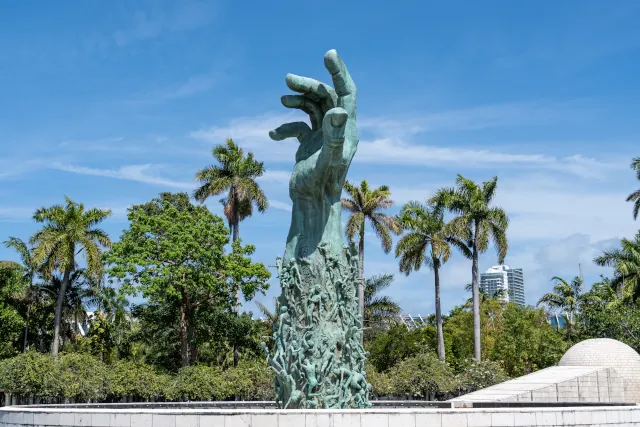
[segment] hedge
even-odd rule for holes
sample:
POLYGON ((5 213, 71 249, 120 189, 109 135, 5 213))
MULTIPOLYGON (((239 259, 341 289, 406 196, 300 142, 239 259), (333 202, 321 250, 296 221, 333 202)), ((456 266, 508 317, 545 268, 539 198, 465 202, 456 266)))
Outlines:
MULTIPOLYGON (((50 355, 31 352, 0 361, 0 391, 16 396, 24 403, 34 397, 49 402, 92 402, 145 401, 196 401, 241 399, 246 400, 274 400, 273 374, 262 360, 242 360, 238 367, 225 370, 215 367, 196 365, 183 368, 173 375, 159 373, 150 366, 127 361, 118 361, 112 364, 105 364, 93 356, 83 353, 60 354, 55 360, 50 355)), ((465 393, 503 381, 507 378, 500 366, 493 362, 469 362, 456 375, 447 364, 438 360, 431 353, 422 353, 403 360, 385 372, 378 372, 368 363, 366 368, 368 381, 373 385, 372 398, 441 399, 465 393)))

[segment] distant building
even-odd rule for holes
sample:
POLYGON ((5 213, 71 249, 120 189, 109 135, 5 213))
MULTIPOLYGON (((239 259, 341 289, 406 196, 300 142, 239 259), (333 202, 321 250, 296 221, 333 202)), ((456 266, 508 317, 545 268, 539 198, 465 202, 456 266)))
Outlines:
POLYGON ((500 299, 507 302, 512 302, 524 306, 525 304, 523 270, 520 268, 512 268, 506 265, 492 266, 484 273, 480 274, 480 288, 490 296, 492 297, 498 294, 500 299))
POLYGON ((423 326, 428 324, 427 320, 427 316, 422 316, 420 315, 414 316, 410 314, 399 314, 398 319, 399 323, 404 324, 408 329, 412 330, 417 329, 423 326))
POLYGON ((564 315, 556 313, 549 313, 547 316, 547 320, 550 325, 555 329, 557 330, 562 329, 566 329, 567 325, 566 318, 564 315))

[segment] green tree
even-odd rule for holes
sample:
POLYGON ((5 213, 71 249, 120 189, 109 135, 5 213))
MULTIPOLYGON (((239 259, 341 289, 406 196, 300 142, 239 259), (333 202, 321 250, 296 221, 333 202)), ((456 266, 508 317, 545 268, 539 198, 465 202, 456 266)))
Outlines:
POLYGON ((561 314, 565 319, 567 326, 567 332, 570 338, 575 334, 576 322, 576 315, 579 310, 582 291, 583 281, 578 276, 574 277, 571 283, 560 277, 555 276, 551 279, 556 282, 553 291, 542 296, 536 306, 544 305, 557 314, 561 314))
POLYGON ((593 302, 589 295, 592 291, 590 291, 584 294, 585 298, 581 307, 581 311, 576 318, 580 326, 579 331, 579 339, 600 338, 609 338, 619 340, 629 345, 637 351, 640 351, 640 309, 634 304, 626 304, 620 303, 612 304, 602 303, 598 304, 593 302))
POLYGON ((29 324, 29 320, 31 312, 31 308, 34 296, 34 289, 33 287, 38 267, 33 261, 32 250, 27 243, 16 237, 9 237, 9 239, 3 243, 8 248, 13 248, 18 254, 20 256, 21 262, 20 268, 23 273, 22 279, 29 287, 25 294, 26 309, 23 344, 23 352, 25 352, 28 344, 29 324))
POLYGON ((391 193, 389 187, 384 185, 372 190, 364 179, 358 187, 346 180, 343 188, 350 197, 341 199, 342 208, 350 213, 345 230, 348 241, 353 242, 356 235, 358 236, 358 241, 360 264, 360 276, 361 282, 358 289, 359 307, 362 316, 364 309, 365 290, 364 285, 364 249, 365 227, 366 220, 368 220, 382 244, 382 249, 386 254, 392 250, 392 234, 399 234, 401 230, 396 218, 381 212, 393 206, 393 202, 390 198, 391 193))
POLYGON ((196 172, 196 178, 201 184, 194 192, 194 198, 202 203, 209 197, 219 195, 227 191, 226 197, 221 200, 224 206, 224 213, 228 221, 233 237, 233 242, 239 238, 239 222, 252 215, 254 206, 261 212, 265 212, 269 206, 266 196, 256 181, 265 172, 263 162, 259 162, 254 159, 253 153, 249 152, 245 158, 244 152, 232 139, 228 139, 224 145, 218 145, 213 148, 212 155, 218 164, 209 166, 196 172))
POLYGON ((3 263, 0 267, 0 359, 15 355, 22 329, 25 323, 19 309, 27 289, 27 285, 24 279, 23 271, 20 265, 12 263, 3 263))
POLYGON ((376 330, 387 326, 392 323, 399 314, 401 310, 399 305, 388 296, 380 296, 379 293, 390 286, 393 282, 394 277, 390 274, 383 274, 381 275, 375 275, 366 279, 365 286, 364 316, 365 334, 368 341, 374 335, 376 330))
POLYGON ((451 220, 450 225, 455 235, 468 242, 472 253, 473 320, 474 356, 476 360, 480 360, 482 351, 481 342, 480 305, 478 263, 479 254, 485 252, 488 248, 491 239, 497 251, 499 264, 503 263, 508 249, 507 235, 508 217, 503 209, 492 205, 496 193, 498 177, 494 177, 491 181, 483 182, 481 186, 470 180, 458 175, 456 182, 456 188, 441 190, 433 197, 432 202, 441 203, 457 216, 451 220))
POLYGON ((614 275, 610 284, 618 293, 624 299, 629 299, 635 302, 640 296, 640 231, 636 233, 633 240, 625 238, 620 239, 620 248, 608 250, 594 259, 595 265, 613 267, 614 271, 614 275))
POLYGON ((437 340, 435 327, 431 325, 427 325, 410 331, 404 324, 395 324, 383 333, 378 334, 372 342, 370 342, 367 348, 370 353, 369 362, 375 367, 378 372, 383 372, 387 371, 402 360, 416 355, 421 352, 430 351, 436 348, 437 340))
MULTIPOLYGON (((635 191, 628 196, 626 200, 628 202, 634 202, 633 211, 633 216, 635 221, 640 213, 640 189, 635 191)), ((636 171, 636 177, 639 182, 640 180, 640 157, 635 157, 632 161, 631 168, 636 171)))
POLYGON ((74 202, 66 196, 66 204, 40 208, 34 213, 34 221, 45 224, 31 239, 31 243, 34 247, 32 255, 34 264, 43 266, 43 276, 50 277, 56 269, 62 273, 61 285, 57 296, 55 308, 53 341, 51 351, 54 356, 58 354, 60 343, 60 331, 63 305, 71 275, 77 266, 76 262, 78 253, 83 252, 87 267, 86 274, 96 280, 100 279, 103 271, 102 256, 102 249, 111 245, 111 241, 104 231, 95 227, 111 214, 109 210, 93 209, 85 210, 84 205, 74 202))
POLYGON ((159 197, 145 204, 131 207, 128 215, 130 226, 106 255, 112 280, 121 281, 123 291, 132 294, 140 292, 151 304, 162 307, 178 309, 180 354, 181 366, 188 366, 197 360, 196 336, 199 311, 220 307, 233 308, 233 289, 240 289, 248 301, 257 293, 268 288, 269 273, 262 263, 253 263, 249 257, 255 251, 252 245, 241 246, 240 241, 234 242, 229 253, 225 253, 225 245, 229 242, 228 233, 221 218, 211 213, 206 207, 192 205, 186 193, 162 193, 159 197))
POLYGON ((501 314, 500 326, 490 333, 493 339, 491 348, 487 348, 487 356, 490 360, 499 361, 509 375, 515 377, 524 375, 556 364, 565 352, 566 344, 561 335, 557 333, 547 321, 547 316, 544 310, 525 307, 512 303, 504 304, 501 314))
POLYGON ((442 266, 449 259, 452 245, 459 249, 465 256, 470 257, 471 253, 463 241, 454 235, 444 221, 444 205, 435 202, 425 205, 413 200, 404 206, 399 216, 402 228, 410 232, 402 237, 397 244, 395 256, 400 258, 400 271, 408 275, 413 271, 418 271, 423 264, 434 272, 436 323, 438 338, 437 352, 439 360, 445 360, 445 350, 443 330, 443 323, 440 299, 440 280, 439 271, 442 266))

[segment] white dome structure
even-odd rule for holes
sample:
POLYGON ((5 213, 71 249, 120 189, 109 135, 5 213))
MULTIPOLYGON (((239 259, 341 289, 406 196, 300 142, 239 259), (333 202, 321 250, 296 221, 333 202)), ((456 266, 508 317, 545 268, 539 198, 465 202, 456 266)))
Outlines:
POLYGON ((597 366, 610 368, 615 370, 618 375, 623 378, 624 386, 624 396, 626 401, 640 403, 640 355, 631 347, 617 340, 606 338, 600 338, 596 339, 589 339, 578 343, 571 347, 563 356, 558 364, 560 366, 597 366))

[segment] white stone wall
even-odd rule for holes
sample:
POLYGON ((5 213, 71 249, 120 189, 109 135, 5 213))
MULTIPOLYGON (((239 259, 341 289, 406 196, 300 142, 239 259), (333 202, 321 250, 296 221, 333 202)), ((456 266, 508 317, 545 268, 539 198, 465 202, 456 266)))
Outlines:
POLYGON ((335 411, 325 410, 211 410, 186 409, 181 411, 169 410, 121 410, 115 414, 113 410, 59 409, 44 411, 44 409, 12 407, 0 409, 0 427, 20 427, 41 426, 58 427, 85 426, 108 427, 494 427, 573 426, 629 426, 640 427, 640 406, 619 407, 605 407, 462 409, 383 409, 335 411))

